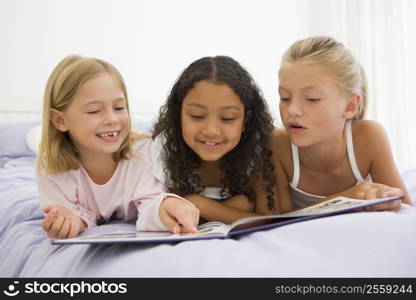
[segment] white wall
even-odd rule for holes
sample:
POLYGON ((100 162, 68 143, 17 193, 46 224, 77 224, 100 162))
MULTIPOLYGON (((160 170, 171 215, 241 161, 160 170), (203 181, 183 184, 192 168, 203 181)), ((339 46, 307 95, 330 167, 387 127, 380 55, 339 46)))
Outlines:
POLYGON ((414 34, 416 30, 416 3, 410 0, 169 0, 0 0, 0 121, 9 120, 38 119, 40 114, 44 87, 51 70, 61 59, 70 54, 78 54, 102 58, 114 64, 124 76, 129 92, 133 114, 157 114, 175 80, 182 70, 193 61, 207 55, 229 55, 236 59, 250 71, 263 91, 278 126, 280 119, 278 115, 277 72, 281 56, 286 48, 296 40, 313 35, 331 35, 346 45, 364 65, 369 76, 370 90, 370 109, 368 117, 381 122, 386 128, 391 140, 394 156, 400 160, 416 162, 416 141, 410 138, 416 125, 416 120, 413 116, 416 106, 416 102, 412 100, 416 67, 414 34))
POLYGON ((282 53, 293 41, 313 34, 315 22, 310 23, 311 18, 309 10, 314 1, 302 0, 258 0, 254 1, 236 0, 211 0, 207 1, 193 0, 71 0, 0 0, 0 119, 5 117, 4 112, 15 112, 11 118, 25 117, 32 112, 40 112, 44 87, 51 70, 64 57, 73 53, 102 58, 114 64, 124 76, 129 91, 133 113, 148 114, 157 113, 174 81, 183 69, 194 60, 206 55, 229 55, 236 59, 250 71, 262 89, 273 112, 277 114, 277 69, 282 53))

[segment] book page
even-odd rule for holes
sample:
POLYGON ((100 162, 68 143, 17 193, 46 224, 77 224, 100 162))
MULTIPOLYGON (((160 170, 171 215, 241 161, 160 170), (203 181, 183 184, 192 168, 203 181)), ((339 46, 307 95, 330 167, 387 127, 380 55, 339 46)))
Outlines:
POLYGON ((300 210, 285 214, 283 215, 286 217, 297 217, 315 215, 321 214, 341 211, 349 209, 358 208, 365 206, 373 205, 379 203, 387 201, 391 198, 384 198, 368 200, 347 198, 345 197, 337 197, 317 204, 312 206, 307 207, 300 210))
POLYGON ((233 228, 240 227, 244 224, 251 224, 246 227, 259 225, 258 224, 270 222, 272 218, 273 222, 274 222, 280 219, 285 220, 292 218, 304 217, 324 214, 336 212, 340 212, 353 210, 355 208, 360 208, 365 206, 376 205, 374 204, 395 200, 399 197, 383 198, 373 199, 371 200, 355 199, 344 197, 337 197, 293 212, 282 214, 268 215, 247 217, 238 220, 232 223, 231 226, 233 228))
POLYGON ((89 234, 87 232, 73 239, 63 239, 53 240, 53 244, 87 243, 113 242, 115 243, 139 241, 159 241, 163 242, 163 240, 182 240, 199 238, 207 236, 213 236, 222 237, 227 235, 230 226, 219 222, 208 222, 197 227, 198 233, 184 233, 174 234, 170 232, 136 232, 135 227, 118 230, 105 231, 98 234, 89 234))

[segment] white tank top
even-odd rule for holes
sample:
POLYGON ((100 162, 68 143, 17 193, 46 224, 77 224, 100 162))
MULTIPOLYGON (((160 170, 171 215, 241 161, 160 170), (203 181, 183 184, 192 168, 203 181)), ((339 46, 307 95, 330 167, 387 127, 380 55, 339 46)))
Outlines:
MULTIPOLYGON (((292 192, 292 200, 293 208, 302 208, 310 205, 315 203, 320 200, 326 197, 308 193, 301 190, 297 188, 299 182, 300 174, 300 169, 298 149, 296 145, 292 144, 292 154, 294 173, 292 181, 290 184, 292 192)), ((366 181, 362 176, 358 168, 354 152, 352 136, 352 132, 351 125, 352 121, 348 120, 345 125, 345 131, 347 146, 347 152, 350 164, 354 175, 357 180, 356 185, 366 181)), ((370 180, 368 175, 366 180, 370 180)))

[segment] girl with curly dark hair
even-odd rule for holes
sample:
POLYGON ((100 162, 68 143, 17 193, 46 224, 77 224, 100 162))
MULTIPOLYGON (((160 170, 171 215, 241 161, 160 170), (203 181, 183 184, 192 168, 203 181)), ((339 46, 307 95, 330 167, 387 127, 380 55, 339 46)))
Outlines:
POLYGON ((199 208, 201 217, 207 220, 216 220, 229 223, 239 218, 260 213, 268 213, 276 211, 275 204, 275 189, 276 183, 274 167, 270 159, 272 151, 267 148, 268 137, 273 128, 272 120, 262 94, 249 73, 233 58, 225 56, 204 57, 193 62, 182 72, 171 90, 166 103, 162 108, 154 129, 154 166, 159 162, 160 170, 154 169, 156 177, 166 184, 169 191, 184 196, 199 208))

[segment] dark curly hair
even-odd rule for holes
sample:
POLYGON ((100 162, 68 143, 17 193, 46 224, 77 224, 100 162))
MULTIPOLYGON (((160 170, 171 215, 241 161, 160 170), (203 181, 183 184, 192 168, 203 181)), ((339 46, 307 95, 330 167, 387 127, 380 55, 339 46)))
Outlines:
POLYGON ((182 73, 173 86, 165 104, 161 107, 159 118, 154 126, 153 138, 162 133, 167 140, 163 146, 164 152, 164 169, 168 179, 166 184, 169 191, 182 196, 202 192, 201 180, 197 172, 201 165, 201 159, 184 141, 181 128, 181 115, 182 103, 188 92, 193 88, 196 83, 204 80, 217 84, 226 84, 238 95, 245 109, 245 129, 237 146, 220 159, 220 167, 224 174, 221 182, 223 186, 221 194, 224 197, 226 189, 233 195, 245 194, 253 203, 256 197, 253 186, 261 173, 267 190, 268 206, 271 211, 275 208, 273 188, 276 183, 273 165, 270 158, 272 153, 266 146, 269 135, 273 128, 273 122, 262 94, 249 73, 233 58, 225 56, 217 56, 213 57, 203 57, 190 64, 182 73))

